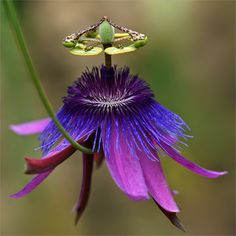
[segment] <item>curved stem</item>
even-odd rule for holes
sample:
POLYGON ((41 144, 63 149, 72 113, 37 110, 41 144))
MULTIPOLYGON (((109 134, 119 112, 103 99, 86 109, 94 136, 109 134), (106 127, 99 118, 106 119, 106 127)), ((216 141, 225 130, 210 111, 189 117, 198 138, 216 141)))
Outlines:
POLYGON ((57 118, 55 114, 52 106, 48 99, 46 94, 39 79, 39 77, 33 64, 32 60, 25 42, 22 30, 14 7, 12 1, 7 0, 3 1, 3 2, 6 8, 7 13, 9 18, 13 25, 15 32, 16 32, 17 40, 21 49, 24 58, 31 76, 30 77, 35 86, 37 91, 44 106, 48 114, 54 122, 58 129, 71 144, 77 149, 85 153, 89 154, 93 153, 92 150, 85 147, 77 143, 63 127, 60 122, 57 118))

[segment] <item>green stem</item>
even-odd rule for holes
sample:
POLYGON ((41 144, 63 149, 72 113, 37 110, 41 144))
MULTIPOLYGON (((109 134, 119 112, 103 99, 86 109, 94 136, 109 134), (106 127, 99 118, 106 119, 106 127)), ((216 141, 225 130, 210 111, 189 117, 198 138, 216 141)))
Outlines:
POLYGON ((12 1, 7 0, 3 1, 3 2, 6 8, 8 15, 9 18, 13 25, 14 29, 16 33, 18 43, 20 47, 24 58, 31 76, 30 77, 35 86, 37 91, 44 106, 48 114, 54 122, 58 129, 71 144, 75 148, 87 154, 93 154, 92 150, 85 147, 77 143, 63 127, 60 122, 57 118, 55 114, 52 106, 43 88, 38 75, 34 66, 32 60, 25 42, 22 30, 13 4, 12 1))

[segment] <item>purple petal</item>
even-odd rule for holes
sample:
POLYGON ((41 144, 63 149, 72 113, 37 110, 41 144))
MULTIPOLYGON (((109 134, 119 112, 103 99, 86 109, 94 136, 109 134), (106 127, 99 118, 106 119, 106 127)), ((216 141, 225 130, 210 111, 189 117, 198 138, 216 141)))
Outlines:
POLYGON ((147 189, 140 165, 139 160, 132 155, 130 148, 127 144, 125 137, 121 130, 117 127, 106 124, 106 134, 103 134, 103 145, 105 149, 110 151, 107 152, 109 156, 106 156, 106 163, 112 177, 121 190, 125 192, 131 199, 136 200, 144 200, 149 199, 147 189), (108 136, 111 135, 111 140, 108 144, 106 136, 108 136))
MULTIPOLYGON (((54 169, 52 169, 44 173, 39 174, 32 179, 31 180, 28 184, 24 185, 26 186, 21 189, 21 190, 16 193, 9 196, 11 198, 19 198, 23 197, 28 194, 30 193, 40 184, 47 178, 54 169)), ((56 151, 52 151, 49 155, 42 157, 42 159, 46 159, 48 157, 57 153, 56 151)))
POLYGON ((197 174, 205 177, 212 178, 216 178, 222 175, 228 174, 227 173, 227 171, 219 172, 210 170, 203 168, 196 164, 186 159, 182 156, 170 146, 162 142, 161 144, 165 149, 166 150, 168 155, 177 162, 184 167, 197 174))
POLYGON ((179 209, 176 204, 173 198, 172 193, 168 186, 167 182, 162 169, 160 161, 158 155, 156 161, 148 159, 145 155, 144 153, 140 153, 140 162, 143 172, 146 183, 149 191, 152 196, 159 205, 167 211, 172 212, 179 212, 179 209))
POLYGON ((40 184, 44 181, 53 170, 53 169, 49 171, 41 174, 39 174, 32 179, 25 187, 18 192, 9 196, 9 197, 14 198, 19 198, 23 197, 31 192, 40 184))
POLYGON ((50 121, 50 118, 44 118, 44 119, 33 121, 25 123, 17 124, 10 125, 10 129, 14 132, 19 135, 29 135, 38 133, 42 132, 47 125, 50 121))

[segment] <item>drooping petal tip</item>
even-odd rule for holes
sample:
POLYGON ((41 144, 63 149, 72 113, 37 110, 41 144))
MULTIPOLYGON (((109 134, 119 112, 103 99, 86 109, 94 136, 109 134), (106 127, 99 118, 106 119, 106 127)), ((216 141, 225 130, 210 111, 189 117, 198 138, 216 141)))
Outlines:
POLYGON ((184 167, 193 172, 204 177, 211 178, 215 178, 219 177, 228 173, 227 171, 223 171, 221 172, 209 170, 202 167, 186 159, 171 147, 163 142, 161 142, 162 145, 165 149, 167 153, 171 158, 184 167))
MULTIPOLYGON (((173 197, 172 191, 170 189, 166 180, 160 161, 152 161, 148 159, 142 154, 141 153, 140 161, 143 172, 144 177, 149 191, 155 201, 156 202, 166 211, 175 213, 180 211, 173 197)), ((159 160, 159 159, 158 155, 156 155, 158 159, 159 160)))
POLYGON ((18 199, 23 197, 27 195, 31 192, 40 184, 44 181, 53 170, 46 172, 38 175, 36 176, 27 184, 22 189, 16 193, 8 196, 11 198, 13 198, 18 199))
POLYGON ((44 118, 46 119, 42 119, 19 124, 13 124, 8 127, 15 133, 19 135, 29 135, 36 134, 42 132, 45 127, 46 127, 50 120, 49 118, 44 118))
POLYGON ((175 212, 171 212, 167 211, 163 208, 156 202, 154 198, 153 199, 154 201, 159 208, 162 212, 170 221, 173 225, 179 229, 184 232, 186 232, 185 226, 183 224, 177 216, 175 212))
MULTIPOLYGON (((224 171, 218 172, 220 171, 214 171, 215 173, 215 177, 213 178, 217 178, 224 175, 228 174, 228 171, 224 171)), ((212 170, 212 172, 213 172, 213 171, 212 170)))
MULTIPOLYGON (((42 159, 36 160, 32 159, 34 163, 35 161, 36 163, 37 169, 34 173, 41 173, 37 175, 33 178, 32 178, 30 182, 24 186, 21 190, 16 193, 9 196, 11 198, 19 198, 23 197, 33 191, 36 187, 42 183, 55 168, 55 167, 71 155, 72 155, 75 150, 72 146, 68 146, 66 147, 60 151, 52 151, 47 155, 42 157, 42 159), (47 160, 48 162, 49 160, 50 167, 45 173, 45 168, 46 166, 44 160, 46 160, 46 164, 48 164, 47 160), (38 165, 38 163, 43 165, 38 165), (38 169, 39 167, 39 172, 38 170, 37 167, 38 169), (42 173, 40 172, 44 172, 44 173, 42 173)), ((32 170, 34 170, 34 166, 33 165, 32 170)), ((30 159, 32 158, 27 158, 30 159)))

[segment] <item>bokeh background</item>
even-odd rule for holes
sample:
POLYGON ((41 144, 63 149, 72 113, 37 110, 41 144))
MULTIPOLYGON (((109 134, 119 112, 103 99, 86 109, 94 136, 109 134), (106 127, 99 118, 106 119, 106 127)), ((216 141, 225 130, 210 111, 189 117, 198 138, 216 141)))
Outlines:
MULTIPOLYGON (((187 235, 233 235, 235 218, 234 173, 234 126, 235 116, 234 111, 235 27, 235 1, 194 1, 188 0, 164 1, 104 1, 17 1, 16 6, 29 49, 48 95, 56 110, 61 105, 61 97, 66 94, 66 89, 81 73, 86 68, 103 63, 103 55, 92 57, 77 57, 70 54, 61 44, 61 40, 67 35, 98 21, 103 15, 107 15, 115 22, 148 35, 149 39, 147 46, 133 53, 113 57, 113 62, 119 66, 129 65, 133 73, 137 73, 150 84, 158 100, 165 106, 179 114, 191 126, 194 137, 189 143, 190 148, 184 151, 184 155, 207 168, 218 170, 228 170, 229 174, 214 181, 195 175, 181 167, 168 158, 163 159, 165 171, 171 187, 179 191, 176 199, 182 211, 179 216, 187 228, 187 235)), ((94 172, 91 198, 85 213, 76 227, 74 225, 74 214, 71 210, 79 194, 82 170, 80 154, 76 154, 57 169, 44 183, 28 196, 20 200, 8 199, 8 195, 20 189, 31 177, 23 174, 24 166, 24 156, 29 155, 40 157, 40 151, 33 150, 39 146, 36 136, 20 137, 8 130, 10 124, 23 122, 47 116, 35 89, 30 81, 28 73, 3 9, 1 5, 1 139, 1 235, 176 235, 183 234, 169 223, 152 201, 138 202, 131 201, 115 186, 105 166, 94 172)))

